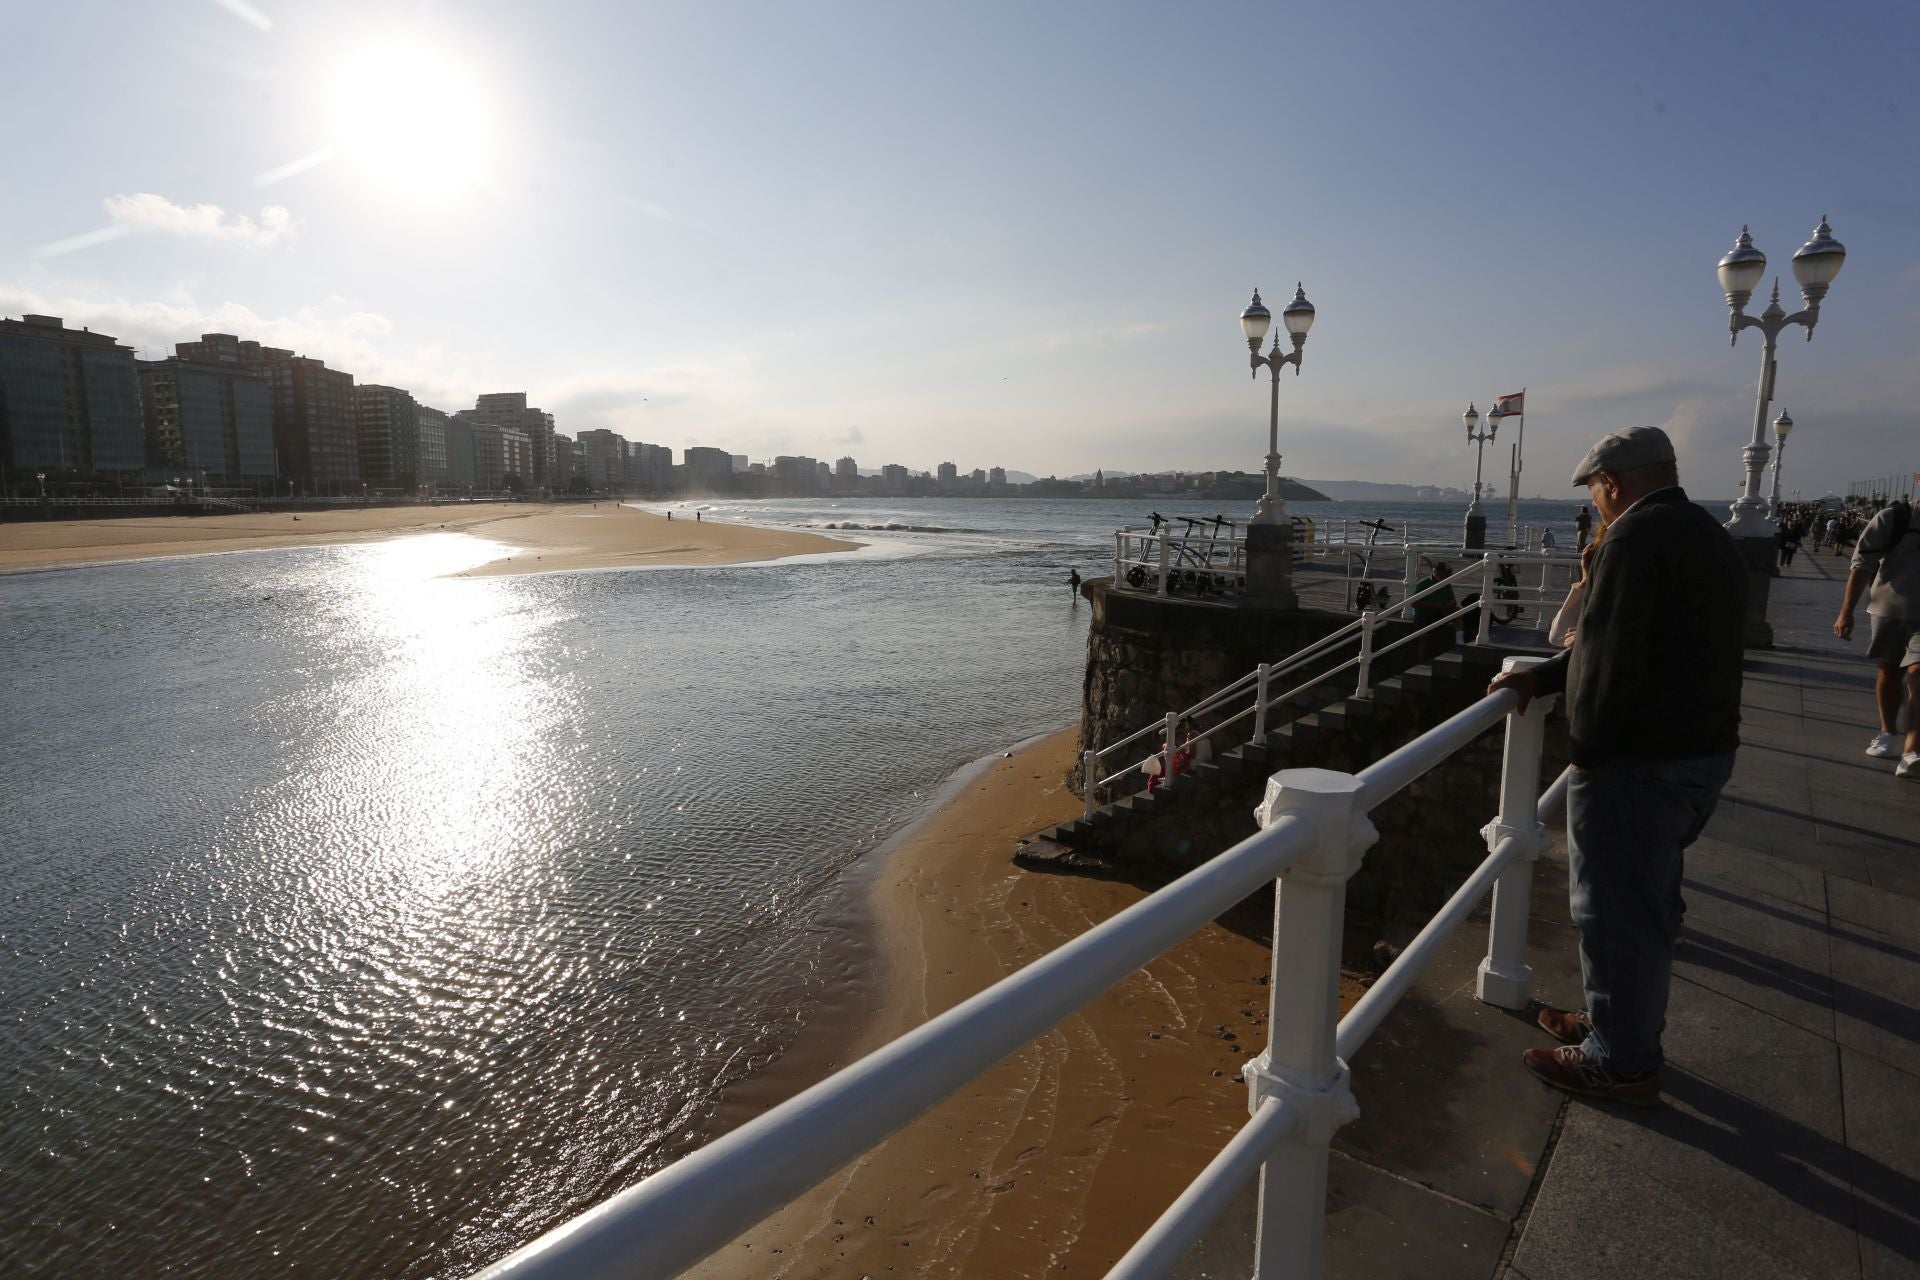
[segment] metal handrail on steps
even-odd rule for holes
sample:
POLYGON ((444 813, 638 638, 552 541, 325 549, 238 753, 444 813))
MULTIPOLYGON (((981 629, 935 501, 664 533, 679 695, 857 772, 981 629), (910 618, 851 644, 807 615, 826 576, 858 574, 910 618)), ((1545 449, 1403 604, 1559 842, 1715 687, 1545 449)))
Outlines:
MULTIPOLYGON (((1264 884, 1277 879, 1268 1046, 1245 1070, 1253 1119, 1108 1275, 1136 1280, 1164 1276, 1248 1179, 1260 1174, 1255 1280, 1321 1275, 1329 1143, 1335 1128, 1357 1116, 1346 1063, 1482 895, 1494 892, 1488 950, 1479 970, 1478 997, 1503 1008, 1524 1008, 1531 996, 1526 950, 1532 864, 1547 843, 1542 819, 1557 805, 1562 785, 1538 795, 1547 697, 1518 712, 1518 694, 1503 689, 1358 774, 1292 768, 1273 775, 1257 815, 1262 830, 1093 929, 752 1121, 535 1240, 480 1274, 487 1280, 667 1280, 727 1243, 1084 1006, 1264 884), (1346 883, 1377 836, 1367 812, 1504 718, 1506 730, 1499 813, 1485 829, 1490 856, 1344 1019, 1337 1015, 1346 883)), ((1508 658, 1508 670, 1538 661, 1508 658)))
POLYGON ((1357 671, 1355 697, 1371 697, 1373 664, 1381 657, 1454 623, 1477 609, 1481 610, 1476 643, 1486 644, 1492 611, 1480 606, 1492 598, 1496 563, 1490 558, 1457 571, 1421 590, 1411 591, 1399 602, 1371 612, 1312 642, 1279 663, 1264 663, 1188 708, 1173 712, 1102 748, 1082 751, 1081 766, 1084 817, 1091 817, 1100 804, 1100 792, 1128 778, 1145 764, 1143 759, 1102 777, 1105 761, 1158 731, 1161 747, 1144 759, 1158 759, 1161 778, 1172 778, 1175 760, 1251 716, 1255 719, 1249 740, 1257 742, 1266 736, 1267 711, 1306 694, 1341 673, 1357 671), (1427 612, 1414 607, 1477 575, 1482 580, 1481 601, 1456 607, 1452 612, 1419 625, 1413 632, 1379 649, 1374 639, 1380 623, 1427 612), (1358 637, 1354 656, 1275 697, 1270 692, 1273 681, 1328 656, 1349 637, 1358 637), (1179 726, 1248 692, 1254 691, 1251 705, 1183 739, 1179 726))

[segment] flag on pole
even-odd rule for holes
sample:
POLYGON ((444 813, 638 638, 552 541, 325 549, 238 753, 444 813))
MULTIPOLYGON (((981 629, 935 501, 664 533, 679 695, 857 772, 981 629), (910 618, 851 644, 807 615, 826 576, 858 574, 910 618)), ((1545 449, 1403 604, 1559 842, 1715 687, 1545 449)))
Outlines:
POLYGON ((1517 393, 1511 393, 1497 397, 1494 407, 1499 413, 1509 416, 1524 416, 1524 400, 1525 392, 1517 393))

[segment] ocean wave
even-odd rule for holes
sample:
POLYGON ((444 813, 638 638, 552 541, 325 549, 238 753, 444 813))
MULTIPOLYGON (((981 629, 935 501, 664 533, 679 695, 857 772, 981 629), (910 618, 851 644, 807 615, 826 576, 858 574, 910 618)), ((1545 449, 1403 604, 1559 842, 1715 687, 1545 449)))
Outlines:
POLYGON ((802 527, 832 530, 849 531, 981 534, 988 531, 975 529, 909 524, 897 522, 865 523, 854 521, 829 521, 825 522, 810 522, 802 527))

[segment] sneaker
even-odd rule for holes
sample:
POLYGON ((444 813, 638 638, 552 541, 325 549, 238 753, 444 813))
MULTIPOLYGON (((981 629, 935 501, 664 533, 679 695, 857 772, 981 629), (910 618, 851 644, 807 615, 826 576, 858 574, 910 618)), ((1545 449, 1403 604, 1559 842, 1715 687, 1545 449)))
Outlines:
POLYGON ((1540 1005, 1536 1019, 1538 1025, 1563 1044, 1576 1045, 1583 1043, 1591 1030, 1591 1017, 1586 1011, 1568 1011, 1545 1005, 1540 1005))
POLYGON ((1605 1099, 1643 1107, 1659 1106, 1661 1100, 1659 1072, 1653 1071, 1632 1075, 1615 1074, 1587 1061, 1583 1049, 1575 1045, 1567 1045, 1554 1049, 1530 1049, 1523 1054, 1523 1062, 1529 1071, 1549 1085, 1575 1095, 1605 1099))
POLYGON ((1879 758, 1898 758, 1901 753, 1901 743, 1900 736, 1893 732, 1879 732, 1872 740, 1865 753, 1869 756, 1879 758))
POLYGON ((1895 770, 1896 777, 1920 780, 1920 752, 1906 752, 1895 770))

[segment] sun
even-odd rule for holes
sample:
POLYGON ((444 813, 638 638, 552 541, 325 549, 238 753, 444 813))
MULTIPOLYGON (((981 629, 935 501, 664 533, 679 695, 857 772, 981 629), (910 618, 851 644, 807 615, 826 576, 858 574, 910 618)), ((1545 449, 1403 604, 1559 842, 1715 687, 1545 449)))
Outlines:
POLYGON ((335 158, 357 169, 373 184, 407 203, 465 194, 486 174, 495 127, 491 97, 477 69, 428 41, 397 39, 365 47, 341 62, 334 80, 331 104, 332 151, 335 158))

